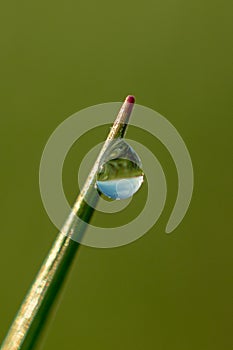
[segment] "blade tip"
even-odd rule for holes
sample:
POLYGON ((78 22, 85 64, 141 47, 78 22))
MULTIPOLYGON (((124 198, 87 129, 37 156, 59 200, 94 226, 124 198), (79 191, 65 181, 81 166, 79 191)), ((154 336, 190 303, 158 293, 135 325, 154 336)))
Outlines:
POLYGON ((132 95, 128 95, 126 98, 126 102, 131 103, 135 103, 135 97, 132 95))

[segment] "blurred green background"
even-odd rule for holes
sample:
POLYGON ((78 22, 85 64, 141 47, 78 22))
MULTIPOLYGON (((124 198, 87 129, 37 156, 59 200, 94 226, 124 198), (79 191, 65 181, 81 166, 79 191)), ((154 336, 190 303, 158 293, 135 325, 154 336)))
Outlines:
MULTIPOLYGON (((229 350, 233 348, 232 329, 232 229, 230 201, 232 197, 232 159, 230 149, 232 119, 230 115, 232 78, 231 74, 232 50, 232 5, 226 1, 146 0, 142 2, 76 1, 3 1, 0 6, 0 74, 1 102, 0 106, 1 128, 1 235, 0 258, 1 283, 0 294, 0 340, 2 340, 30 284, 56 236, 57 230, 50 221, 41 202, 38 181, 39 162, 45 144, 52 131, 66 118, 80 109, 103 102, 122 101, 127 94, 135 94, 138 103, 153 108, 173 123, 182 136, 190 152, 194 166, 195 184, 193 198, 188 212, 180 226, 170 236, 163 233, 174 203, 177 190, 177 177, 173 162, 164 147, 156 140, 132 128, 127 135, 148 146, 156 155, 163 166, 168 182, 168 196, 165 210, 156 225, 143 237, 130 245, 114 249, 98 249, 81 247, 62 297, 57 313, 50 326, 44 341, 43 350, 99 349, 218 350, 229 350)), ((72 149, 64 168, 64 183, 67 195, 75 197, 78 163, 72 149)), ((93 142, 93 133, 91 140, 85 137, 75 146, 77 158, 81 160, 93 142)), ((106 135, 106 129, 99 129, 96 141, 101 141, 106 135)))

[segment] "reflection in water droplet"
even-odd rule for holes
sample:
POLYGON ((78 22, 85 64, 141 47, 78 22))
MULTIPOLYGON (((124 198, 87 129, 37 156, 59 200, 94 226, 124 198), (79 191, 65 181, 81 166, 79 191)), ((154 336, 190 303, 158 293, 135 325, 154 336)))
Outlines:
POLYGON ((144 174, 141 168, 141 160, 131 146, 127 144, 124 140, 119 139, 111 142, 100 163, 100 167, 97 176, 96 184, 99 192, 105 199, 109 200, 121 199, 125 199, 130 197, 136 193, 142 185, 143 181, 144 174))

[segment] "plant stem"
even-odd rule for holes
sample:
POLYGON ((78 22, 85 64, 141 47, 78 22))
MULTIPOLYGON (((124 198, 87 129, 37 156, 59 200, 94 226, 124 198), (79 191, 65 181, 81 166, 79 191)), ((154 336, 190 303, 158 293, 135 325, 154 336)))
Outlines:
POLYGON ((74 239, 74 234, 78 234, 78 241, 80 242, 93 213, 98 200, 97 192, 94 186, 100 160, 107 148, 110 141, 117 138, 123 138, 125 134, 128 122, 132 109, 134 101, 133 96, 128 96, 122 106, 106 140, 92 169, 81 192, 78 197, 64 226, 58 235, 47 257, 44 261, 15 318, 1 347, 1 350, 29 350, 33 348, 44 325, 50 310, 62 285, 78 249, 79 245, 74 239), (92 208, 86 203, 92 203, 92 208))

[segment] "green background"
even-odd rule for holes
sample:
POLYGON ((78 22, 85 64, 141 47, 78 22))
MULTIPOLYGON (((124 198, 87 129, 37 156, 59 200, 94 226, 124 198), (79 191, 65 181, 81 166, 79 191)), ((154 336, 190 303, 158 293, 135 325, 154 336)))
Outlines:
MULTIPOLYGON (((156 225, 143 237, 130 245, 114 249, 98 249, 81 247, 61 300, 56 316, 51 323, 44 342, 44 350, 96 349, 221 350, 232 350, 232 227, 230 205, 232 194, 232 160, 230 149, 232 118, 230 117, 232 44, 232 9, 227 1, 146 0, 142 2, 78 1, 23 1, 3 1, 0 7, 0 77, 1 99, 0 109, 1 127, 1 231, 0 264, 1 279, 0 294, 0 340, 4 336, 30 284, 56 236, 57 230, 50 221, 41 202, 38 181, 39 162, 45 144, 52 131, 66 118, 80 109, 103 102, 122 101, 127 94, 135 94, 138 103, 153 108, 170 120, 182 136, 190 152, 194 167, 195 183, 193 198, 188 212, 180 226, 169 236, 164 232, 177 192, 177 178, 174 165, 168 153, 158 141, 132 128, 127 135, 151 148, 162 164, 168 180, 168 195, 165 210, 156 225)), ((77 163, 72 149, 64 168, 64 182, 68 196, 74 197, 77 184, 77 163)), ((89 144, 84 137, 76 147, 77 159, 82 159, 94 138, 89 144)), ((104 139, 107 130, 99 129, 95 141, 104 139)))

